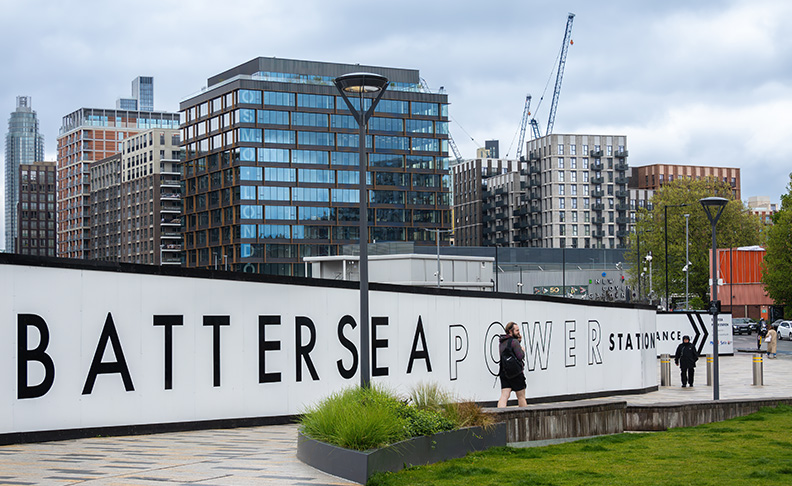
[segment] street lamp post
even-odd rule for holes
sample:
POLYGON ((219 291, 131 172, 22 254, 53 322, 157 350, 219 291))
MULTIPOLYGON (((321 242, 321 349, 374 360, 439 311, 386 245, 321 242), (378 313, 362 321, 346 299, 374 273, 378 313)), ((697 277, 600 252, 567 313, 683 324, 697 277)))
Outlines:
POLYGON ((436 274, 437 280, 437 287, 440 288, 442 279, 441 276, 440 250, 440 233, 453 233, 453 229, 446 230, 440 229, 425 229, 428 231, 435 233, 437 254, 437 270, 436 274))
POLYGON ((683 207, 688 206, 689 205, 686 203, 675 205, 664 205, 664 229, 665 251, 665 294, 666 302, 665 300, 666 310, 670 310, 669 292, 668 273, 668 223, 667 225, 668 209, 670 207, 683 207))
POLYGON ((685 278, 686 288, 685 300, 686 310, 689 310, 689 273, 690 269, 689 250, 689 220, 690 214, 685 214, 686 242, 686 263, 684 268, 685 272, 685 278))
POLYGON ((647 296, 649 298, 650 304, 652 299, 651 295, 653 290, 652 271, 652 263, 653 257, 651 251, 646 255, 645 260, 649 265, 649 286, 647 296))
POLYGON ((361 387, 368 387, 370 382, 369 320, 368 283, 368 225, 366 139, 366 131, 367 123, 388 86, 389 82, 387 78, 378 74, 357 72, 343 75, 335 78, 334 83, 359 126, 359 208, 360 248, 359 252, 360 296, 360 348, 360 381, 361 387), (365 93, 377 96, 373 99, 370 107, 366 109, 363 102, 365 93), (349 94, 358 96, 359 104, 357 110, 349 98, 349 94))
POLYGON ((710 308, 713 318, 712 329, 713 327, 713 400, 719 400, 719 376, 718 343, 719 345, 717 312, 718 308, 717 295, 718 291, 717 272, 717 263, 716 254, 717 250, 716 227, 718 221, 728 201, 727 199, 719 197, 707 197, 699 201, 702 205, 711 223, 712 241, 712 253, 710 257, 712 264, 712 296, 710 308))

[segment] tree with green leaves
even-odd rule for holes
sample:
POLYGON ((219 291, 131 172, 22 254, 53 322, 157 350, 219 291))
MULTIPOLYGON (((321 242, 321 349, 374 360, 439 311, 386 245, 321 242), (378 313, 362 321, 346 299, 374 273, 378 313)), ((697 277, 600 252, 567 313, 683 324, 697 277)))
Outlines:
POLYGON ((768 295, 775 301, 776 305, 784 305, 784 316, 792 316, 792 174, 790 174, 790 182, 787 187, 788 193, 781 196, 781 209, 772 216, 773 225, 768 228, 767 232, 766 253, 763 264, 763 281, 768 295))
MULTIPOLYGON (((717 225, 717 243, 719 248, 725 248, 761 244, 764 236, 759 218, 746 209, 742 201, 734 200, 732 189, 727 183, 715 178, 693 179, 679 178, 665 184, 653 194, 649 208, 640 208, 636 213, 636 219, 629 241, 629 248, 625 258, 630 266, 629 273, 633 291, 637 291, 638 280, 647 266, 645 258, 648 254, 652 254, 652 300, 665 299, 665 264, 666 260, 665 245, 666 211, 667 217, 669 295, 685 295, 685 257, 686 251, 685 214, 689 214, 689 290, 692 297, 697 296, 704 302, 708 302, 711 240, 711 225, 699 200, 706 197, 722 197, 729 200, 717 225)), ((649 295, 649 279, 646 275, 641 281, 641 294, 644 299, 649 295)))

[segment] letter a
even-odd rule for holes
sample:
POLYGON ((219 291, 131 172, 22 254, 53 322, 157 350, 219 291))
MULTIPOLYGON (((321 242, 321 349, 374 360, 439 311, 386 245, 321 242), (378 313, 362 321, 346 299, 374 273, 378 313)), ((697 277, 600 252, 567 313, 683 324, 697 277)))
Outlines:
POLYGON ((107 374, 120 373, 123 381, 124 385, 126 391, 135 391, 129 370, 126 362, 124 356, 120 341, 111 313, 108 313, 91 365, 82 394, 85 395, 91 394, 98 374, 107 374), (105 363, 101 361, 107 346, 108 340, 112 346, 116 361, 105 363))

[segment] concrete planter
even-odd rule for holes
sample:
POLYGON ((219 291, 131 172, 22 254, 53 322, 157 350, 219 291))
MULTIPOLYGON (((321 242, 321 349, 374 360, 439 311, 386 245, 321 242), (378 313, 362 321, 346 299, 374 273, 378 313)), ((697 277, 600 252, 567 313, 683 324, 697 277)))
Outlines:
POLYGON ((339 447, 312 439, 299 432, 298 437, 297 458, 313 467, 333 475, 363 484, 376 472, 397 471, 409 466, 429 464, 464 456, 469 452, 482 450, 492 447, 506 445, 506 427, 504 423, 496 423, 486 431, 480 427, 472 427, 409 439, 383 448, 363 452, 339 447))

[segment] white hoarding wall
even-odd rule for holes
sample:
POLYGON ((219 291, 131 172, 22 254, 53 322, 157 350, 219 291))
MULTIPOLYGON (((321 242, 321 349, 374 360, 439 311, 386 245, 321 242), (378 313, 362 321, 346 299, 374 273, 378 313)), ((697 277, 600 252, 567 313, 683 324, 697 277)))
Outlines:
MULTIPOLYGON (((681 344, 684 336, 688 335, 700 355, 713 355, 713 349, 712 314, 699 313, 674 312, 670 313, 657 313, 657 353, 674 355, 679 344, 681 344)), ((731 314, 718 314, 718 338, 719 342, 718 355, 734 354, 734 349, 731 314)))
MULTIPOLYGON (((39 431, 293 415, 334 391, 359 384, 359 291, 344 284, 298 285, 287 279, 277 283, 0 264, 0 434, 39 431)), ((647 308, 544 301, 529 297, 499 298, 483 293, 373 290, 370 294, 372 324, 372 381, 403 393, 420 382, 438 382, 466 400, 493 401, 499 397, 497 336, 503 333, 502 322, 521 322, 527 350, 528 398, 535 398, 650 389, 657 386, 655 313, 647 308)))

